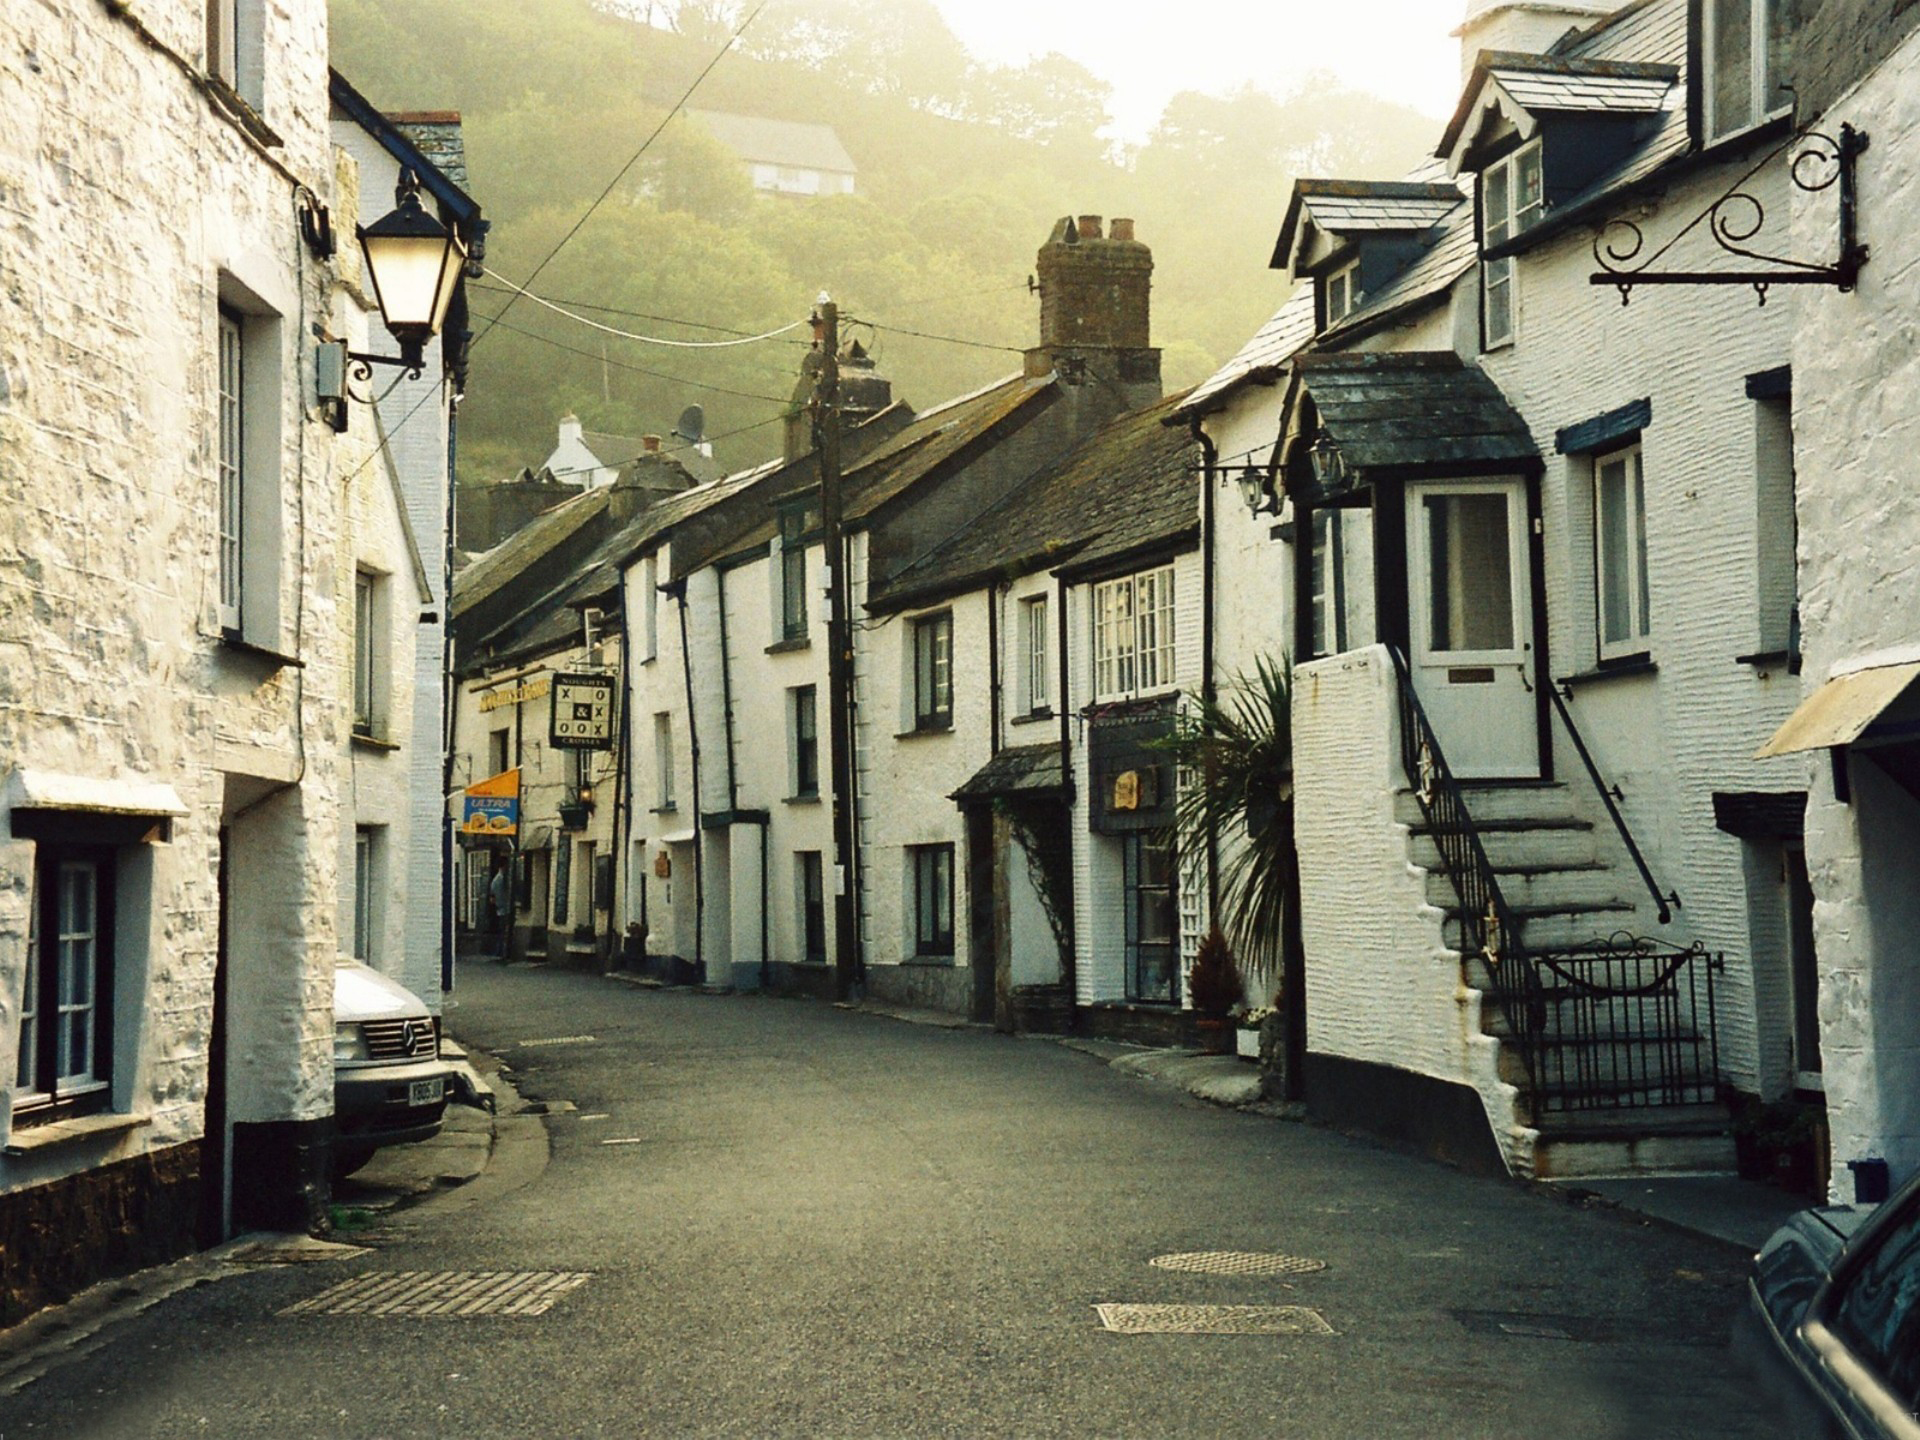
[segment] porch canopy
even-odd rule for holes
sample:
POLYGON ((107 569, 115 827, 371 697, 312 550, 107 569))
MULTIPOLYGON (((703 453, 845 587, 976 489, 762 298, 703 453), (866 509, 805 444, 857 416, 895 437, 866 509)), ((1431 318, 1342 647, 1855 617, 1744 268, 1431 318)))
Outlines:
POLYGON ((1828 680, 1804 700, 1774 736, 1754 757, 1760 759, 1857 743, 1893 745, 1920 742, 1920 694, 1912 693, 1920 676, 1920 661, 1863 668, 1828 680))
POLYGON ((962 806, 985 804, 998 799, 1029 801, 1061 800, 1065 798, 1066 790, 1060 747, 1057 743, 1004 748, 948 797, 962 806))
POLYGON ((1290 493, 1303 484, 1312 484, 1309 505, 1327 505, 1364 488, 1370 480, 1483 476, 1493 474, 1536 474, 1544 467, 1528 425, 1487 375, 1452 351, 1396 353, 1315 353, 1294 358, 1282 413, 1283 474, 1290 493), (1312 469, 1298 462, 1323 436, 1340 458, 1336 480, 1314 482, 1312 469))

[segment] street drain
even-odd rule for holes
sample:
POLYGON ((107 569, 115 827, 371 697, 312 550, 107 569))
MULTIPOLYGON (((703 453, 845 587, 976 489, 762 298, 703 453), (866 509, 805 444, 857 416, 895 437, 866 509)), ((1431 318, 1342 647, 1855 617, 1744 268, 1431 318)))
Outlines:
POLYGON ((597 1037, 589 1034, 582 1034, 524 1040, 518 1043, 518 1048, 538 1048, 569 1045, 597 1043, 597 1037))
POLYGON ((349 1279, 279 1312, 281 1316, 314 1315, 435 1316, 508 1315, 527 1316, 543 1314, 567 1293, 587 1283, 589 1272, 486 1272, 450 1271, 446 1272, 372 1272, 349 1279))
POLYGON ((1220 1275, 1260 1277, 1309 1274, 1327 1269, 1325 1261, 1274 1253, 1220 1251, 1216 1252, 1186 1252, 1154 1256, 1149 1263, 1159 1268, 1182 1272, 1220 1275))
POLYGON ((1323 1317, 1311 1308, 1294 1306, 1194 1305, 1168 1304, 1101 1304, 1094 1306, 1105 1329, 1122 1334, 1304 1335, 1332 1335, 1336 1333, 1323 1317))

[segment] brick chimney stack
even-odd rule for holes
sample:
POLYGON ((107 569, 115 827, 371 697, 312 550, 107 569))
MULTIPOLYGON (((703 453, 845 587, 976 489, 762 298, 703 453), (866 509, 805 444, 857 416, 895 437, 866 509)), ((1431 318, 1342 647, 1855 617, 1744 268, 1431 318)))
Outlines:
POLYGON ((1039 346, 1028 352, 1027 374, 1040 376, 1055 370, 1070 384, 1078 371, 1089 368, 1125 388, 1133 405, 1150 403, 1160 395, 1160 352, 1151 345, 1150 298, 1153 263, 1151 248, 1135 238, 1133 220, 1116 217, 1103 235, 1100 216, 1085 215, 1059 220, 1038 253, 1036 267, 1041 305, 1039 346))

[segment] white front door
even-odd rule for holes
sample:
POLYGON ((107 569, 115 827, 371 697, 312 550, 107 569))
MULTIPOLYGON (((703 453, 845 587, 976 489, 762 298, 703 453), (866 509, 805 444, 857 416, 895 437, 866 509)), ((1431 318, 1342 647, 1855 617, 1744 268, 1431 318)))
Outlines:
POLYGON ((1537 713, 1532 674, 1532 607, 1525 484, 1519 480, 1433 482, 1408 486, 1410 632, 1414 686, 1453 773, 1460 779, 1531 778, 1539 776, 1537 713))

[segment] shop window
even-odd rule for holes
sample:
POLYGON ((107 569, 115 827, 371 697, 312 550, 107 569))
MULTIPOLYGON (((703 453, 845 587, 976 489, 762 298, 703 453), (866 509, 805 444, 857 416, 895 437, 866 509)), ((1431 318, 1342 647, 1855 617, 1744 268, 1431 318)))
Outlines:
POLYGON ((1177 955, 1179 935, 1175 854, 1171 842, 1151 835, 1135 834, 1123 838, 1125 931, 1127 998, 1135 1001, 1172 1004, 1178 999, 1177 955))

